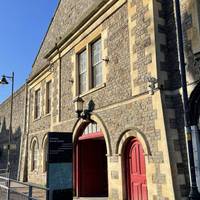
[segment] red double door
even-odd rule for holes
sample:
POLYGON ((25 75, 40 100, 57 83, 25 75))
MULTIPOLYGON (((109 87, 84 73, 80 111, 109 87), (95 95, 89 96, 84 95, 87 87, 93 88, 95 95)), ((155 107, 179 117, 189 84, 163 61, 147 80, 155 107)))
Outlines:
POLYGON ((128 144, 127 146, 126 155, 126 159, 127 179, 127 186, 128 196, 128 200, 148 200, 147 188, 146 177, 145 161, 144 152, 142 147, 140 143, 136 139, 132 139, 128 144))
POLYGON ((108 195, 108 189, 107 168, 106 146, 106 145, 104 140, 97 140, 90 139, 86 140, 82 140, 78 142, 77 163, 77 182, 78 196, 85 197, 107 197, 108 195))

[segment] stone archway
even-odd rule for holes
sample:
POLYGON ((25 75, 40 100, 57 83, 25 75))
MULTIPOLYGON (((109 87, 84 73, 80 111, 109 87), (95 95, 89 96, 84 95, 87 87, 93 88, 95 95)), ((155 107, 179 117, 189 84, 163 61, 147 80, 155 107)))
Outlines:
POLYGON ((191 94, 189 100, 189 108, 190 120, 190 124, 193 126, 198 125, 199 121, 200 113, 200 82, 194 89, 191 94))
POLYGON ((200 165, 199 167, 200 159, 200 83, 198 83, 198 84, 193 90, 190 96, 189 101, 189 108, 190 122, 192 133, 192 139, 193 149, 194 159, 196 178, 197 184, 199 191, 200 189, 200 165))
POLYGON ((74 156, 74 184, 75 192, 77 197, 108 197, 108 171, 107 154, 110 154, 110 145, 108 135, 105 127, 101 121, 95 116, 91 116, 92 120, 91 122, 79 120, 76 125, 73 132, 74 156))
POLYGON ((123 153, 124 147, 129 138, 134 137, 138 139, 142 145, 144 150, 145 155, 151 155, 150 147, 149 142, 148 142, 146 137, 145 136, 142 132, 135 128, 129 128, 125 130, 121 135, 118 140, 117 144, 116 151, 115 153, 119 155, 121 155, 123 153))
MULTIPOLYGON (((105 124, 101 118, 96 114, 92 114, 91 116, 91 120, 97 123, 100 128, 101 129, 104 136, 105 142, 106 143, 107 155, 108 156, 112 155, 111 145, 110 138, 108 131, 105 124)), ((79 120, 78 120, 74 127, 72 131, 73 133, 73 137, 72 139, 74 144, 76 143, 77 139, 77 138, 82 130, 87 126, 89 122, 81 119, 79 120)))
MULTIPOLYGON (((121 158, 121 168, 122 184, 122 188, 123 198, 126 199, 131 199, 130 195, 131 195, 130 183, 135 181, 130 179, 130 175, 134 176, 133 174, 129 173, 130 171, 130 163, 131 165, 129 158, 134 161, 135 157, 135 156, 132 155, 137 152, 137 158, 138 156, 143 159, 141 163, 139 163, 143 165, 143 170, 139 170, 142 171, 143 175, 142 175, 143 177, 145 173, 144 185, 146 185, 145 187, 149 188, 148 181, 151 176, 152 178, 152 172, 149 170, 148 165, 148 156, 151 155, 150 147, 147 139, 144 134, 137 129, 135 128, 129 128, 122 133, 118 140, 116 148, 115 154, 120 156, 121 158), (137 144, 136 146, 141 150, 135 151, 134 146, 135 148, 135 144, 137 144)), ((136 174, 141 181, 141 175, 138 171, 136 174)), ((144 194, 145 200, 147 199, 148 194, 147 193, 147 188, 146 190, 146 194, 144 194)), ((132 191, 132 195, 134 195, 133 193, 132 191)))

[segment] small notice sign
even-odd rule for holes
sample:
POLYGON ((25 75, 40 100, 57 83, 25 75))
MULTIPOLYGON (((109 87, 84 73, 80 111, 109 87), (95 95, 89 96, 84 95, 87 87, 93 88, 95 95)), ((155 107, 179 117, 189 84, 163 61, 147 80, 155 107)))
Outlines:
POLYGON ((47 186, 50 190, 49 195, 49 200, 59 200, 63 199, 70 200, 72 199, 72 149, 72 133, 63 133, 51 132, 49 133, 48 134, 48 154, 47 159, 48 157, 47 176, 47 186))

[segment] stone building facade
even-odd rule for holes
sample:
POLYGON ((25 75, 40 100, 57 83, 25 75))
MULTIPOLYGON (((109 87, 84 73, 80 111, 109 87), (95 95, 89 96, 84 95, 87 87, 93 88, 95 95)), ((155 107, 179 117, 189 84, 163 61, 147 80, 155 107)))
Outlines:
MULTIPOLYGON (((186 144, 185 140, 181 84, 178 58, 174 6, 174 2, 170 0, 77 0, 60 0, 58 7, 36 58, 29 78, 25 86, 18 92, 21 97, 20 112, 17 112, 15 126, 22 127, 19 169, 18 176, 20 180, 46 185, 46 144, 48 132, 71 132, 73 136, 73 154, 74 174, 73 187, 74 197, 89 196, 105 196, 113 200, 130 199, 132 194, 136 200, 138 195, 144 195, 142 199, 157 200, 180 200, 187 199, 189 185, 186 144), (79 96, 85 101, 84 107, 92 99, 95 104, 95 108, 91 115, 92 122, 76 118, 73 100, 79 96), (93 67, 93 47, 98 40, 100 47, 101 82, 94 86, 93 67), (84 64, 85 68, 85 86, 83 93, 80 89, 80 64, 83 51, 85 56, 84 64), (96 177, 90 174, 88 183, 80 181, 85 175, 79 163, 91 170, 96 170, 96 177), (134 180, 135 175, 131 172, 132 168, 136 170, 137 178, 142 181, 139 186, 135 186, 140 192, 134 194, 135 188, 130 185, 139 184, 134 180), (102 176, 102 185, 96 185, 92 179, 102 176), (99 171, 94 168, 98 160, 102 160, 99 171), (91 187, 91 181, 95 189, 91 191, 85 187, 91 187), (101 188, 101 195, 99 195, 96 188, 101 188), (86 131, 89 137, 85 137, 86 131)), ((200 44, 200 6, 198 0, 183 0, 181 4, 181 8, 183 23, 188 89, 190 97, 190 102, 198 102, 190 109, 195 111, 198 107, 200 44)), ((193 135, 196 170, 199 179, 198 135, 199 111, 192 123, 193 135)), ((0 110, 4 109, 5 104, 1 104, 0 110)), ((3 119, 4 114, 2 110, 1 114, 3 119)))

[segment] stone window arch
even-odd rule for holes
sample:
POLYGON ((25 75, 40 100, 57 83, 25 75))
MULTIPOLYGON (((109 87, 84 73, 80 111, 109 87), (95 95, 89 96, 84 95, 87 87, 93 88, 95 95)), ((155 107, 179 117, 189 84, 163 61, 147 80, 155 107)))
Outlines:
POLYGON ((36 171, 38 167, 38 158, 39 152, 37 139, 35 137, 32 141, 31 146, 31 171, 36 171))
POLYGON ((128 194, 127 185, 127 172, 125 156, 126 156, 126 148, 129 143, 131 140, 135 140, 139 142, 144 152, 144 158, 145 160, 146 172, 147 188, 151 188, 150 181, 153 174, 152 170, 149 167, 149 156, 151 156, 151 152, 150 145, 144 133, 134 127, 130 127, 123 132, 122 133, 118 139, 118 140, 115 151, 115 155, 121 157, 120 162, 121 167, 122 185, 122 191, 124 199, 126 199, 128 194))
MULTIPOLYGON (((98 124, 98 125, 102 132, 103 133, 106 144, 107 152, 107 156, 113 155, 112 154, 111 143, 109 134, 106 126, 102 119, 96 114, 92 114, 91 116, 91 120, 98 124)), ((84 122, 84 120, 78 120, 74 127, 73 128, 73 136, 72 140, 75 145, 78 138, 79 134, 81 130, 81 129, 85 129, 88 124, 88 122, 84 122)))
POLYGON ((48 145, 47 134, 44 138, 42 147, 43 151, 43 172, 46 172, 47 170, 47 163, 48 149, 48 145))

